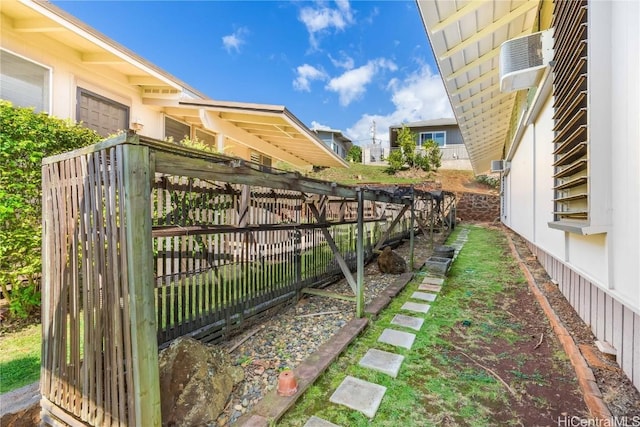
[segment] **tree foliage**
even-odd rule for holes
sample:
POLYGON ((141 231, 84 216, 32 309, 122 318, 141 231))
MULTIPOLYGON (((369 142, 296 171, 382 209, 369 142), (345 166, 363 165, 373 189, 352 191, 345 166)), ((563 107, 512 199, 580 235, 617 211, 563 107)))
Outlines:
POLYGON ((352 161, 356 163, 361 163, 362 161, 362 151, 361 147, 356 145, 352 145, 346 157, 347 162, 348 161, 352 161))
POLYGON ((420 169, 426 171, 436 171, 441 165, 441 159, 442 155, 436 142, 432 140, 426 140, 418 150, 417 148, 417 136, 408 128, 404 126, 398 132, 397 140, 399 148, 390 152, 388 159, 390 173, 395 173, 405 168, 412 169, 420 169))
POLYGON ((44 113, 35 113, 32 109, 13 107, 11 103, 0 99, 0 285, 5 296, 10 297, 6 290, 9 283, 16 297, 10 306, 11 311, 18 315, 27 315, 37 307, 29 307, 35 302, 39 304, 36 282, 41 270, 41 218, 42 214, 41 193, 41 163, 43 158, 88 145, 99 140, 100 136, 91 130, 70 122, 51 117, 44 113))

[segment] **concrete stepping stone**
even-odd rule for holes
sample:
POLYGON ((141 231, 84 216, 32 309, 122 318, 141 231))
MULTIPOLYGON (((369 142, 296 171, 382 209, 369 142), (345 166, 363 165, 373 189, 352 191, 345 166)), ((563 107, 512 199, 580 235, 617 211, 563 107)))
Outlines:
POLYGON ((304 425, 303 427, 341 427, 339 426, 316 416, 312 416, 304 425))
POLYGON ((394 378, 396 378, 404 358, 404 356, 372 348, 367 351, 367 352, 359 362, 360 366, 384 373, 394 378))
POLYGON ((433 277, 425 277, 422 282, 422 284, 439 285, 443 285, 444 281, 444 279, 443 278, 433 277))
POLYGON ((425 319, 416 317, 403 315, 401 314, 396 314, 392 320, 391 319, 391 324, 407 327, 419 331, 423 323, 425 319))
POLYGON ((411 348, 415 339, 416 335, 412 333, 407 332, 399 331, 392 329, 387 328, 381 334, 377 341, 395 346, 402 347, 407 349, 411 348))
POLYGON ((411 302, 407 302, 402 305, 401 309, 404 310, 411 311, 419 313, 426 313, 430 310, 430 305, 428 304, 424 304, 411 302))
POLYGON ((351 376, 347 376, 333 394, 330 398, 330 402, 343 405, 360 412, 370 418, 374 417, 378 409, 382 399, 386 391, 386 387, 356 378, 351 376))
POLYGON ((437 296, 437 295, 432 293, 418 292, 414 292, 411 296, 411 298, 420 300, 425 301, 434 302, 437 296))
POLYGON ((442 286, 429 284, 423 284, 425 283, 421 284, 420 284, 418 288, 421 291, 428 291, 435 292, 437 293, 441 291, 442 286))

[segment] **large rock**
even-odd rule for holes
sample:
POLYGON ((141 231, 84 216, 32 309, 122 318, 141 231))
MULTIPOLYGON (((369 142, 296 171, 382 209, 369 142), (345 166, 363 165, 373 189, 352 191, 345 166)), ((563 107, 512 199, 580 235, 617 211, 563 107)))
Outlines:
POLYGON ((159 356, 162 418, 163 426, 196 426, 213 424, 218 416, 223 410, 234 385, 243 379, 244 374, 242 368, 231 365, 231 361, 227 353, 221 348, 203 344, 191 338, 182 337, 176 340, 167 348, 162 351, 159 356))
POLYGON ((396 253, 392 251, 391 247, 387 246, 377 258, 377 264, 379 269, 382 273, 397 274, 403 274, 406 270, 406 262, 401 256, 396 253))

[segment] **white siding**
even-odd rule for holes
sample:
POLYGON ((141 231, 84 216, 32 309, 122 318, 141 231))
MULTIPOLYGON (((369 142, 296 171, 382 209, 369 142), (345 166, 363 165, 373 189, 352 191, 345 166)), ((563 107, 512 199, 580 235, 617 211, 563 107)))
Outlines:
POLYGON ((511 228, 522 236, 531 241, 533 240, 534 220, 534 164, 533 160, 534 140, 534 126, 529 126, 525 132, 518 148, 511 162, 511 171, 509 175, 511 183, 510 188, 509 202, 511 218, 509 222, 511 228))
POLYGON ((608 142, 612 148, 612 212, 613 228, 611 233, 612 249, 612 274, 610 286, 618 293, 623 300, 640 312, 640 151, 640 82, 640 31, 637 26, 640 21, 640 2, 628 1, 606 2, 612 10, 610 30, 612 41, 610 69, 614 77, 611 81, 611 138, 608 142))

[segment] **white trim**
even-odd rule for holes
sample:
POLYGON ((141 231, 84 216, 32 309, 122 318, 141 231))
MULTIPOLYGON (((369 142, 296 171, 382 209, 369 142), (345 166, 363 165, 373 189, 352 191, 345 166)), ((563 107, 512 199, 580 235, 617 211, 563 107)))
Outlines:
MULTIPOLYGON (((422 135, 425 134, 431 134, 434 138, 436 133, 443 133, 444 135, 444 141, 442 146, 438 145, 440 147, 446 147, 447 145, 447 131, 445 130, 436 130, 434 131, 425 131, 419 132, 418 139, 418 147, 422 147, 422 135)), ((437 143, 436 139, 432 138, 429 138, 432 140, 437 143)))

